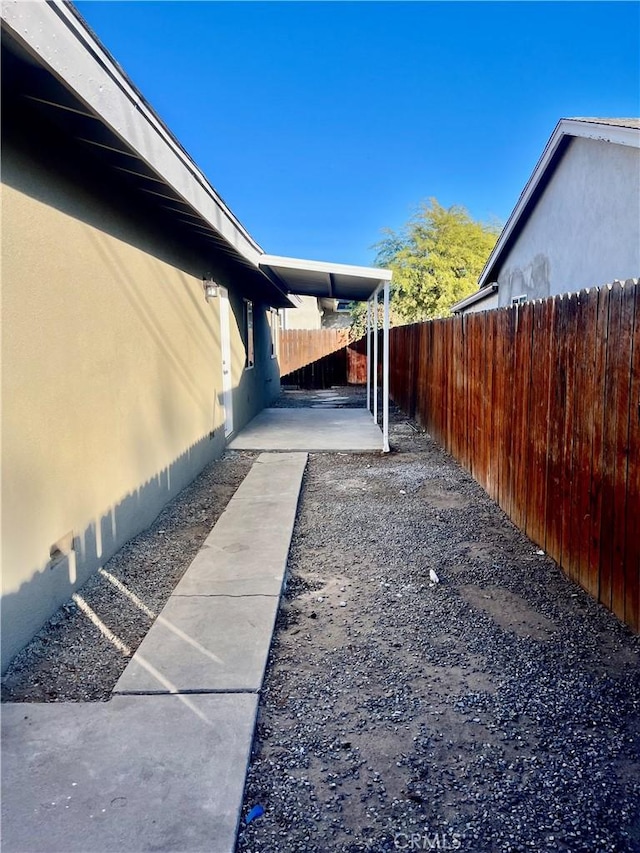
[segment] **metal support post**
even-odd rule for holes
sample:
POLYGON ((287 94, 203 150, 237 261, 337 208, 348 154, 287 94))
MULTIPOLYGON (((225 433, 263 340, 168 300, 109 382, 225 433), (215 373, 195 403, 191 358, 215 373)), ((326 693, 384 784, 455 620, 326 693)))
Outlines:
POLYGON ((390 289, 389 282, 385 280, 384 285, 384 309, 383 332, 383 452, 389 452, 389 319, 389 294, 390 289))
POLYGON ((367 408, 371 413, 371 360, 370 356, 371 342, 371 302, 369 298, 367 302, 366 333, 366 358, 367 380, 367 408))
POLYGON ((372 304, 374 314, 373 319, 374 340, 373 338, 374 360, 373 383, 373 418, 375 423, 378 424, 378 309, 378 298, 379 286, 374 292, 372 304))

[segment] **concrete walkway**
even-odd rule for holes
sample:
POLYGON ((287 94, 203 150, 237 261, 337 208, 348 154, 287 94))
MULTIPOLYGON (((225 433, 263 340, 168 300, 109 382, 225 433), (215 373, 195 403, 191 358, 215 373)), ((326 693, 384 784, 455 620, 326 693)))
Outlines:
POLYGON ((383 442, 382 431, 373 421, 371 414, 367 409, 344 408, 328 408, 323 405, 311 408, 272 408, 263 410, 230 442, 229 448, 239 450, 372 452, 382 451, 383 442))
POLYGON ((3 853, 108 853, 156 851, 183 853, 231 853, 234 849, 258 701, 283 583, 302 477, 308 459, 305 453, 261 455, 228 505, 119 680, 109 703, 5 704, 2 712, 3 853))

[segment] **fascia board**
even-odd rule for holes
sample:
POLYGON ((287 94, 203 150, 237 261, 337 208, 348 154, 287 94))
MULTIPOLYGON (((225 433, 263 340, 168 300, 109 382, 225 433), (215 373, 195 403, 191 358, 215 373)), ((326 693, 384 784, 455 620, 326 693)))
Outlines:
POLYGON ((576 119, 565 119, 561 122, 565 134, 585 138, 603 141, 633 147, 640 148, 640 128, 630 127, 576 119))
POLYGON ((452 313, 455 313, 494 295, 498 289, 498 284, 491 284, 465 298, 454 304, 451 308, 452 313))
POLYGON ((342 264, 263 254, 259 259, 260 266, 265 266, 285 269, 340 275, 351 275, 355 277, 366 278, 379 281, 390 281, 392 277, 392 271, 388 269, 376 268, 342 264))
POLYGON ((155 172, 207 221, 232 246, 257 269, 262 250, 215 191, 206 178, 147 104, 119 67, 69 5, 56 0, 49 3, 8 0, 2 3, 2 20, 14 37, 108 126, 155 172))

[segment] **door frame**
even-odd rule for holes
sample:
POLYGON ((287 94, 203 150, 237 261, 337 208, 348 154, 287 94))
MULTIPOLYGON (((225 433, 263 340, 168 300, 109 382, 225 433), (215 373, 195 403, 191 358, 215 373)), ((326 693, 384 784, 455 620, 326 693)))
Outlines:
POLYGON ((220 336, 222 383, 222 402, 224 410, 225 424, 225 439, 233 433, 233 383, 231 370, 232 366, 231 351, 230 318, 230 304, 227 288, 219 287, 220 311, 220 336))

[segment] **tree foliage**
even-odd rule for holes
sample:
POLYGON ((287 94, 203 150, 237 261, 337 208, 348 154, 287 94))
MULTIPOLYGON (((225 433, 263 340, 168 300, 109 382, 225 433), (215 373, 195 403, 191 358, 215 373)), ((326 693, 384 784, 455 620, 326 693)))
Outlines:
POLYGON ((433 198, 421 205, 417 212, 399 232, 386 228, 384 238, 375 246, 377 250, 376 265, 392 269, 393 273, 391 309, 401 321, 408 322, 447 316, 453 304, 476 290, 478 278, 495 243, 500 229, 496 224, 487 224, 473 220, 465 208, 457 205, 445 209, 433 198))
MULTIPOLYGON (((367 302, 352 302, 350 306, 351 315, 350 338, 352 341, 360 338, 366 334, 366 324, 367 302)), ((405 322, 394 306, 393 299, 390 299, 390 327, 401 325, 405 322)), ((384 311, 382 303, 378 304, 378 328, 382 329, 384 320, 384 311)), ((373 327, 373 315, 371 321, 373 327)))

